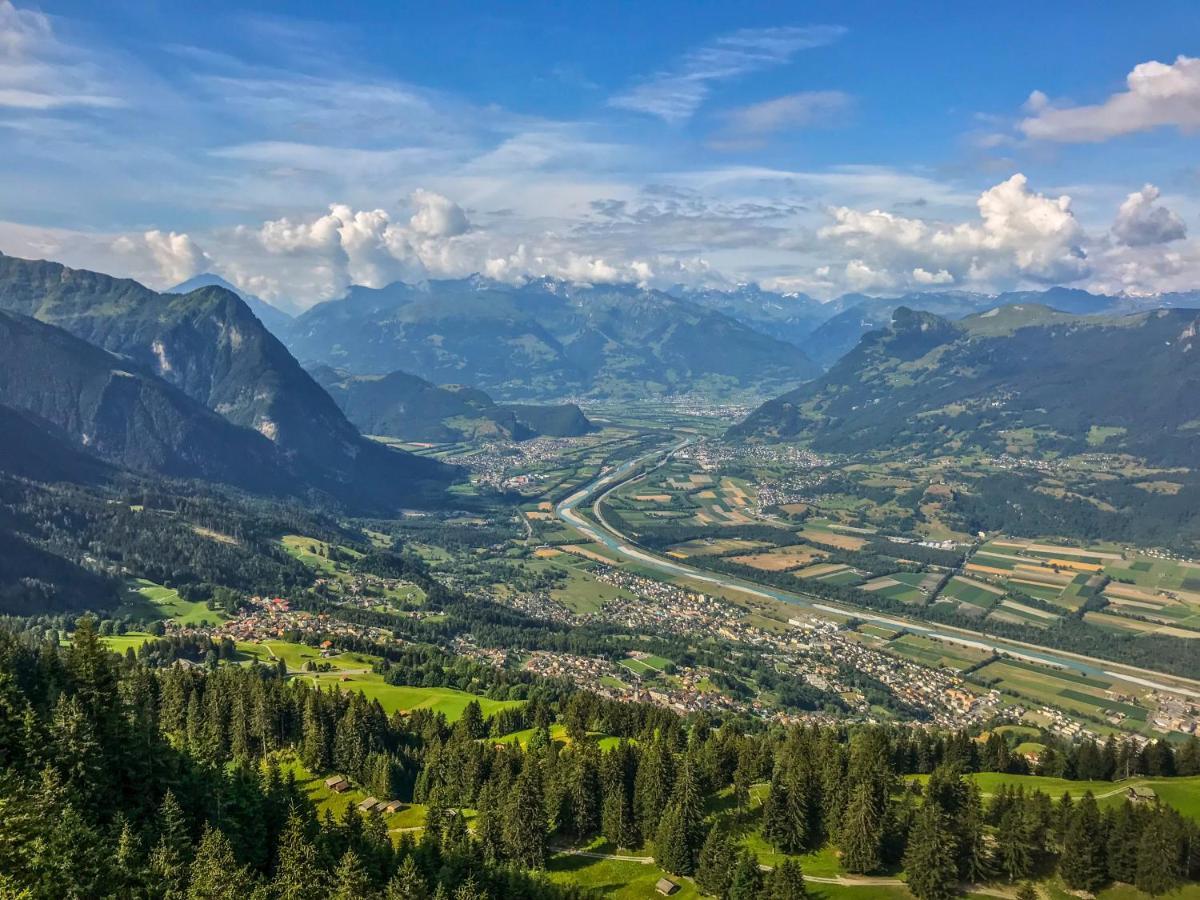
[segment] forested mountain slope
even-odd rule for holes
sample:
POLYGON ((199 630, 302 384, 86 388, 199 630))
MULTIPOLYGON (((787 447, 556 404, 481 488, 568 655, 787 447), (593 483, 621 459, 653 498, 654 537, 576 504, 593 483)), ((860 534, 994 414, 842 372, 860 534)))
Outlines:
POLYGON ((1160 461, 1194 462, 1200 445, 1200 311, 1184 309, 1159 310, 1120 317, 1071 316, 1043 306, 1011 305, 955 322, 905 308, 898 310, 888 328, 870 333, 824 376, 760 407, 730 432, 734 437, 807 438, 820 450, 853 451, 887 448, 1004 447, 1001 432, 1029 428, 1044 434, 1048 446, 1077 450, 1093 446, 1109 451, 1123 450, 1160 461))
POLYGON ((488 437, 523 440, 540 435, 563 437, 585 435, 593 426, 575 404, 547 405, 498 405, 484 391, 460 385, 435 385, 417 376, 402 372, 379 376, 356 376, 319 365, 310 372, 331 395, 354 425, 364 433, 420 442, 451 442, 488 437))
POLYGON ((434 462, 395 452, 362 438, 330 398, 233 292, 217 287, 205 287, 184 295, 158 294, 133 281, 40 261, 31 261, 0 255, 0 308, 59 326, 86 341, 130 358, 134 365, 159 377, 234 424, 256 430, 276 446, 298 478, 351 501, 368 497, 386 503, 424 490, 429 482, 446 481, 450 472, 434 462))

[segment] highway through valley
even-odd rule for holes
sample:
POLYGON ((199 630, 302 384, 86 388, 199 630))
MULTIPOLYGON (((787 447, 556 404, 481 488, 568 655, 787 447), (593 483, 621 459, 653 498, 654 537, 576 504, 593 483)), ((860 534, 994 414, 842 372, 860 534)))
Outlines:
POLYGON ((638 547, 626 536, 611 527, 603 518, 601 503, 608 494, 628 482, 643 478, 691 441, 687 440, 667 450, 659 449, 623 463, 581 488, 557 505, 556 513, 564 522, 618 556, 668 576, 681 577, 796 606, 817 617, 823 612, 906 629, 914 633, 970 647, 988 650, 1028 661, 1046 664, 1096 677, 1104 677, 1200 700, 1200 682, 1076 654, 998 638, 965 629, 880 614, 867 609, 845 605, 802 593, 787 591, 731 576, 716 574, 666 558, 638 547), (598 525, 580 514, 579 507, 590 502, 598 525))

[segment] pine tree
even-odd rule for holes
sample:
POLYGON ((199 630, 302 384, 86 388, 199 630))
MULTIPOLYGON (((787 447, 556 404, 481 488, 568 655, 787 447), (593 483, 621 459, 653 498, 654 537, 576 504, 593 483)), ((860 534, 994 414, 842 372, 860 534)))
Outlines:
POLYGON ((660 821, 655 840, 655 858, 660 866, 670 872, 687 876, 694 873, 703 838, 703 801, 694 764, 690 754, 685 759, 669 806, 660 821))
POLYGON ((908 888, 920 900, 948 900, 956 895, 958 868, 955 856, 955 840, 946 824, 947 816, 936 802, 930 801, 922 808, 915 821, 904 857, 904 866, 908 874, 908 888))
POLYGON ((735 857, 735 852, 724 829, 719 823, 712 826, 701 850, 695 876, 696 884, 704 893, 718 897, 723 897, 730 887, 735 857))
POLYGON ((1068 887, 1077 890, 1095 892, 1106 882, 1108 875, 1105 851, 1106 845, 1100 812, 1094 797, 1089 790, 1071 812, 1064 834, 1062 852, 1059 863, 1059 873, 1068 887))
POLYGON ((426 900, 429 896, 427 883, 418 868, 412 854, 406 857, 395 874, 388 883, 385 893, 386 900, 426 900))
POLYGON ((728 900, 760 900, 763 891, 764 879, 756 856, 750 850, 743 850, 738 856, 732 872, 730 885, 728 893, 728 900))
POLYGON ((159 838, 150 855, 148 867, 161 888, 163 897, 168 899, 183 897, 186 888, 192 848, 191 839, 183 812, 172 792, 168 790, 164 796, 157 819, 159 838))
POLYGON ((1030 874, 1033 858, 1033 847, 1021 806, 1012 805, 1004 814, 999 823, 996 836, 997 844, 996 856, 1001 873, 1011 882, 1025 878, 1030 874))
POLYGON ((1135 883, 1138 889, 1152 896, 1157 896, 1174 890, 1182 883, 1184 874, 1183 859, 1183 832, 1173 812, 1160 808, 1154 810, 1143 828, 1139 843, 1135 883))
POLYGON ((520 774, 511 792, 505 815, 505 835, 509 857, 525 868, 539 869, 545 866, 547 842, 547 818, 540 776, 536 760, 527 754, 520 774))
POLYGON ((603 788, 603 797, 601 815, 602 830, 605 838, 616 846, 632 848, 641 844, 634 804, 634 785, 637 769, 635 750, 623 739, 617 747, 604 754, 601 767, 603 788))
POLYGON ((957 827, 959 842, 960 865, 959 870, 961 878, 971 884, 986 882, 995 875, 995 867, 985 830, 985 820, 980 789, 974 781, 967 781, 960 818, 957 827))
POLYGON ((843 865, 848 872, 859 874, 869 873, 878 870, 882 863, 882 817, 878 808, 874 788, 869 782, 862 782, 856 786, 842 816, 840 846, 843 852, 843 865))
POLYGON ((320 900, 327 896, 325 872, 319 867, 317 850, 305 833, 304 822, 294 810, 289 816, 284 830, 280 837, 278 851, 278 861, 272 885, 273 892, 279 900, 320 900))
POLYGON ((188 900, 241 900, 250 893, 254 880, 248 871, 237 863, 230 840, 218 829, 206 826, 190 869, 190 882, 187 893, 188 900))
POLYGON ((346 850, 334 874, 332 900, 366 900, 377 895, 363 863, 352 848, 346 850))
POLYGON ((808 896, 805 881, 800 863, 792 859, 785 859, 767 876, 765 893, 768 900, 799 900, 808 896))

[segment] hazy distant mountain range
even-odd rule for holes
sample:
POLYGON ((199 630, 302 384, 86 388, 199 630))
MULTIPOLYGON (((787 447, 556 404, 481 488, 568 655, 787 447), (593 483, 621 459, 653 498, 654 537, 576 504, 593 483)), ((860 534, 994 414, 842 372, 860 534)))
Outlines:
POLYGON ((477 278, 412 285, 397 283, 378 290, 355 286, 345 298, 320 304, 296 318, 283 336, 294 354, 306 362, 327 364, 360 375, 402 370, 436 383, 466 383, 505 399, 568 397, 636 398, 694 392, 723 393, 771 391, 795 385, 819 373, 819 368, 797 347, 699 303, 631 285, 583 286, 545 279, 514 286, 477 278))
POLYGON ((1119 315, 1079 316, 1039 304, 1021 303, 990 309, 955 322, 923 311, 899 308, 886 328, 867 335, 824 376, 764 404, 730 432, 732 436, 771 439, 805 437, 818 449, 838 451, 988 447, 1002 451, 1009 441, 1004 435, 1024 428, 1043 450, 1125 452, 1166 463, 1193 465, 1200 456, 1200 310, 1179 308, 1119 315))
MULTIPOLYGON (((676 288, 662 293, 629 285, 587 287, 544 278, 517 286, 474 277, 412 285, 397 283, 378 290, 355 287, 344 298, 325 302, 294 318, 243 294, 260 318, 306 363, 331 365, 358 374, 380 374, 398 369, 437 383, 466 383, 505 397, 619 396, 686 393, 694 390, 767 392, 789 381, 796 383, 832 366, 869 332, 887 326, 897 308, 919 309, 953 320, 1008 304, 1036 303, 1079 315, 1119 314, 1154 308, 1200 306, 1200 292, 1136 297, 1099 295, 1063 287, 995 295, 963 291, 930 291, 885 298, 852 292, 823 303, 803 293, 777 293, 749 284, 727 290, 676 288)), ((216 276, 204 275, 180 287, 220 282, 216 276)))

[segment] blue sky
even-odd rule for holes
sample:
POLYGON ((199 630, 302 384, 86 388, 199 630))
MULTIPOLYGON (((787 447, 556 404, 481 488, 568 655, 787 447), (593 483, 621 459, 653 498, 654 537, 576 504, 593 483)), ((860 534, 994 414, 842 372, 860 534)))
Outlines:
POLYGON ((341 294, 348 284, 484 273, 507 279, 546 274, 576 279, 727 284, 748 280, 825 297, 849 290, 889 293, 929 288, 988 290, 1055 283, 1138 292, 1200 288, 1200 250, 1195 243, 1200 187, 1200 19, 1192 3, 1123 4, 840 3, 508 3, 504 4, 25 2, 0 1, 0 248, 127 274, 161 287, 208 269, 281 305, 300 307, 341 294))

